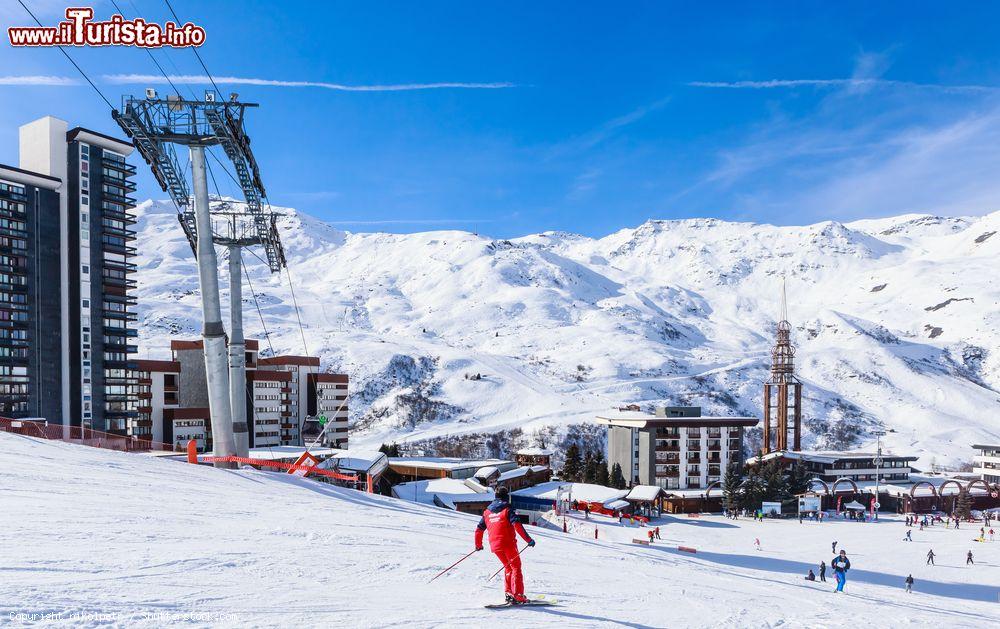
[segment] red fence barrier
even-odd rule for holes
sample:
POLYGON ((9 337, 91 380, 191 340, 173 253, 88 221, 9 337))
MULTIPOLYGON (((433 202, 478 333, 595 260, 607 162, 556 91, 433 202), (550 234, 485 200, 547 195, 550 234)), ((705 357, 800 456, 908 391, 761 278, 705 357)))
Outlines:
POLYGON ((176 451, 172 445, 137 438, 137 437, 113 434, 94 430, 88 427, 74 426, 65 427, 61 424, 52 424, 35 420, 22 420, 0 417, 0 431, 49 440, 56 440, 99 448, 127 452, 176 451))
POLYGON ((358 483, 359 480, 357 475, 348 475, 339 473, 334 471, 306 465, 299 465, 271 460, 232 456, 217 457, 213 456, 199 457, 197 461, 210 463, 219 462, 229 462, 249 465, 257 467, 267 467, 276 468, 287 471, 304 471, 308 474, 314 474, 339 480, 358 483))

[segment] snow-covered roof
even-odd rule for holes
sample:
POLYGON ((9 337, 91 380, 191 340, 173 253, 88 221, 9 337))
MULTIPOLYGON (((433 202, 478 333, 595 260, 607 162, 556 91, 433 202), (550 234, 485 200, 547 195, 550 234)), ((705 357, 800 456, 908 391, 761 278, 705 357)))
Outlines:
POLYGON ((708 427, 731 426, 755 426, 759 422, 759 418, 749 417, 724 416, 667 417, 634 411, 622 411, 614 410, 599 414, 596 418, 597 423, 608 425, 615 425, 636 428, 677 426, 682 427, 696 427, 703 426, 708 427))
POLYGON ((516 465, 511 461, 496 459, 465 459, 453 457, 393 457, 388 460, 391 465, 411 466, 429 469, 450 470, 473 468, 477 469, 490 466, 503 467, 516 465))
POLYGON ((549 469, 547 466, 541 465, 536 465, 534 466, 524 466, 509 470, 500 475, 499 480, 502 481, 520 477, 525 475, 529 472, 534 473, 538 473, 543 472, 549 469))
POLYGON ((534 447, 530 448, 525 448, 517 451, 516 455, 527 456, 550 456, 554 455, 554 450, 534 447))
POLYGON ((488 478, 493 475, 499 473, 498 468, 494 466, 488 466, 478 469, 474 476, 480 478, 488 478))
POLYGON ((611 501, 604 503, 604 506, 609 509, 623 509, 630 506, 630 503, 626 500, 620 499, 616 499, 611 501))
POLYGON ((456 504, 466 502, 491 502, 494 498, 493 490, 468 479, 462 480, 447 478, 433 479, 408 482, 393 486, 392 491, 393 495, 398 498, 431 505, 442 505, 454 509, 456 504))
POLYGON ((611 500, 622 498, 627 494, 627 490, 620 490, 597 485, 581 483, 551 481, 531 487, 511 492, 515 496, 548 500, 556 500, 559 487, 565 487, 564 497, 573 500, 604 503, 611 500))
POLYGON ((626 496, 626 500, 650 502, 655 500, 665 493, 662 488, 657 486, 643 485, 638 485, 633 487, 626 496))
POLYGON ((383 453, 376 450, 338 450, 331 457, 321 463, 319 467, 344 471, 364 472, 372 476, 380 474, 388 467, 388 457, 383 453))
MULTIPOLYGON (((790 451, 771 452, 758 457, 751 457, 747 462, 752 463, 760 461, 767 461, 777 458, 783 458, 791 460, 798 460, 822 463, 833 463, 839 460, 852 459, 864 460, 876 458, 878 453, 858 451, 790 451)), ((883 452, 881 458, 895 460, 915 460, 919 458, 915 456, 899 455, 883 452)))

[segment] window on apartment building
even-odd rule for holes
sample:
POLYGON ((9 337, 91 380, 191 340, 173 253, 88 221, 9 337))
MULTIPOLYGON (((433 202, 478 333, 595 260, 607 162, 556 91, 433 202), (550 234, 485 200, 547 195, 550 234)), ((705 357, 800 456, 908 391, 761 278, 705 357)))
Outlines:
POLYGON ((81 302, 81 306, 84 308, 90 308, 90 300, 88 299, 82 299, 81 302))

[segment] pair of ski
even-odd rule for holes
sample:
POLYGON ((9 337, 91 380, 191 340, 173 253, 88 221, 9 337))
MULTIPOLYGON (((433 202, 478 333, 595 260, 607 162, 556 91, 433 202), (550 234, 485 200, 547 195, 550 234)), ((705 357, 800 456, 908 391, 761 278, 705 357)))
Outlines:
POLYGON ((545 597, 537 597, 528 600, 527 602, 521 603, 508 602, 493 604, 484 605, 486 609, 502 609, 514 607, 537 607, 554 606, 557 604, 554 599, 549 599, 545 597))

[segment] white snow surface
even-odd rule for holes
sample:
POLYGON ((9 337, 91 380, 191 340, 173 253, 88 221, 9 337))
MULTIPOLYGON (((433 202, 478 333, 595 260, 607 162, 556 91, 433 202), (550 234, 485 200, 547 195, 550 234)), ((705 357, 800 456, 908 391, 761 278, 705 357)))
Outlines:
MULTIPOLYGON (((324 367, 351 375, 351 444, 366 446, 516 428, 532 431, 583 422, 622 403, 701 405, 705 414, 762 416, 760 384, 766 378, 783 277, 787 279, 788 309, 799 375, 805 383, 806 447, 839 450, 874 446, 873 429, 892 428, 884 440, 891 451, 921 455, 920 466, 955 465, 972 460, 971 443, 1000 440, 1000 287, 995 263, 1000 255, 1000 212, 972 219, 909 215, 895 218, 787 227, 706 219, 652 221, 599 238, 548 232, 505 241, 455 230, 405 234, 343 232, 295 210, 276 208, 306 340, 304 348, 286 275, 272 275, 250 252, 244 255, 275 352, 318 354, 324 367)), ((200 301, 193 257, 169 203, 148 201, 138 206, 140 357, 167 357, 170 337, 196 337, 200 329, 200 301)), ((249 290, 244 290, 247 334, 262 339, 261 325, 249 290)))
POLYGON ((986 627, 999 622, 1000 542, 972 543, 972 529, 913 531, 914 542, 901 542, 905 527, 897 520, 873 524, 727 521, 721 518, 664 518, 660 523, 662 540, 648 547, 629 543, 646 534, 592 513, 590 520, 569 516, 569 533, 529 526, 538 546, 523 553, 527 592, 556 598, 558 607, 491 611, 482 605, 502 599, 501 585, 487 581, 499 564, 488 551, 475 554, 439 580, 427 583, 435 574, 470 551, 478 517, 338 488, 289 475, 249 470, 226 471, 148 456, 105 451, 0 433, 0 498, 0 546, 4 551, 0 582, 0 617, 9 623, 12 614, 58 614, 30 626, 415 627, 539 626, 580 627, 857 627, 859 622, 881 626, 986 627), (837 539, 853 561, 846 595, 832 594, 833 583, 807 583, 802 576, 822 560, 830 561, 830 541, 837 539), (914 594, 904 594, 903 579, 911 572, 916 581, 914 594), (927 549, 934 548, 938 566, 923 565, 927 549), (972 548, 977 564, 966 568, 963 557, 972 548), (678 544, 698 548, 696 555, 675 550, 678 544), (762 550, 753 550, 759 536, 762 550))

